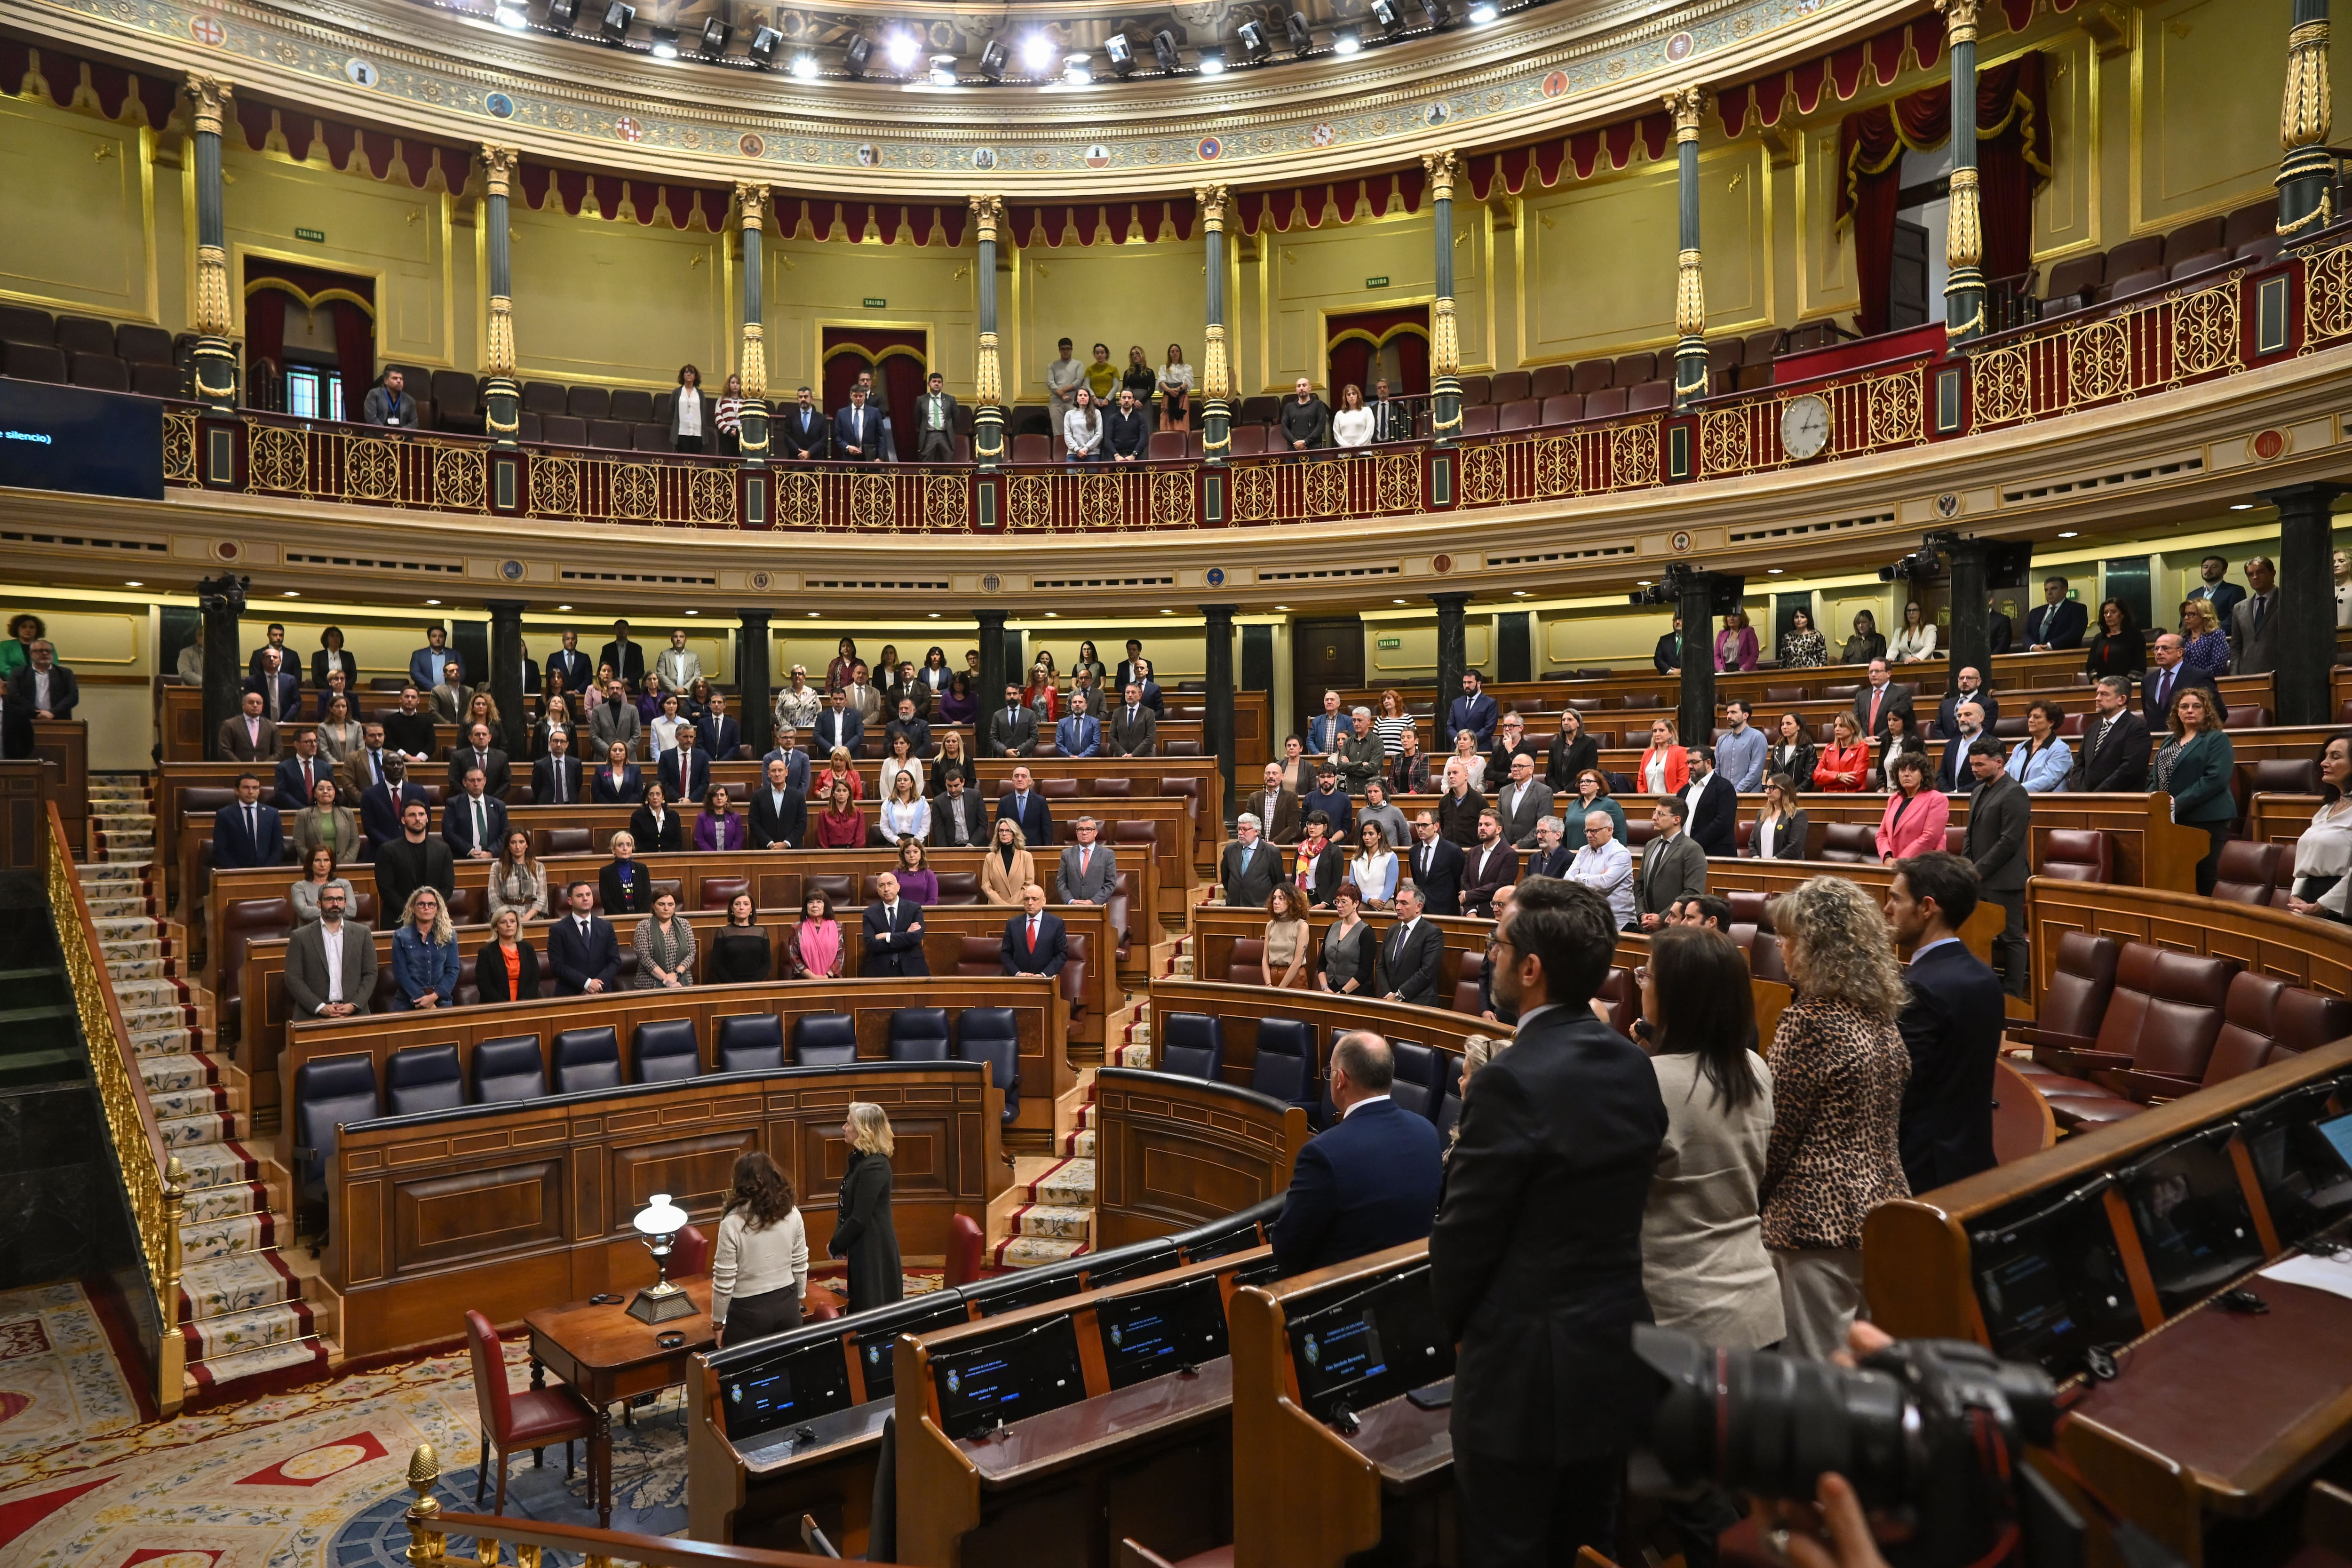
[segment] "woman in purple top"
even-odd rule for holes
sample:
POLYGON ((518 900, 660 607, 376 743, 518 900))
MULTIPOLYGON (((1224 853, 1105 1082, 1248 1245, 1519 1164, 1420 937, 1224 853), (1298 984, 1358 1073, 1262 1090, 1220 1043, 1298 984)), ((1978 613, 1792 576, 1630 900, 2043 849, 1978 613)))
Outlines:
POLYGON ((693 842, 696 850, 708 851, 743 849, 746 846, 746 825, 742 816, 730 811, 729 791, 723 784, 714 784, 709 789, 694 829, 693 842))
POLYGON ((936 874, 927 867, 924 844, 919 838, 908 837, 901 841, 898 853, 899 864, 896 871, 902 898, 928 908, 938 903, 939 887, 936 874))
POLYGON ((940 699, 940 710, 941 717, 950 723, 970 724, 975 721, 978 705, 971 691, 970 679, 965 672, 958 671, 952 676, 948 692, 940 699))

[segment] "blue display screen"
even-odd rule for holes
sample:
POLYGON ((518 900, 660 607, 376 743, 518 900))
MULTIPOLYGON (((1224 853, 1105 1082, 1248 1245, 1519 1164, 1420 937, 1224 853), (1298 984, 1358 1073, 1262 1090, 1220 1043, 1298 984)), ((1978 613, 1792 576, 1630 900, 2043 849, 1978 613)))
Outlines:
POLYGON ((0 379, 0 486, 159 500, 163 498, 162 405, 149 399, 37 382, 0 379))

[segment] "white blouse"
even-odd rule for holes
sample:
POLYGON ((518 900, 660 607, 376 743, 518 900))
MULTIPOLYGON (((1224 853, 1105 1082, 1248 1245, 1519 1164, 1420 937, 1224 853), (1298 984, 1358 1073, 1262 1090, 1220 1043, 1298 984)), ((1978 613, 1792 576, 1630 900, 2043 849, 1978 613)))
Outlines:
POLYGON ((676 731, 687 722, 683 718, 674 718, 665 715, 653 720, 650 726, 654 758, 657 760, 662 753, 677 749, 676 731))
POLYGON ((1370 408, 1339 409, 1333 415, 1333 429, 1336 445, 1343 447, 1365 446, 1370 444, 1374 427, 1374 416, 1370 408))
POLYGON ((1658 795, 1666 792, 1666 773, 1667 747, 1654 747, 1643 775, 1644 792, 1658 795))
POLYGON ((2308 877, 2336 877, 2336 884, 2315 901, 2339 919, 2347 919, 2347 895, 2352 895, 2352 795, 2322 808, 2312 819, 2296 842, 2293 875, 2297 887, 2308 877))
POLYGON ((919 800, 925 797, 925 773, 920 760, 912 758, 903 761, 894 758, 884 758, 877 772, 877 795, 887 802, 894 798, 896 776, 902 772, 911 773, 915 781, 914 795, 919 800))
POLYGON ((894 841, 908 837, 927 841, 930 820, 930 803, 919 797, 910 803, 887 798, 880 807, 879 818, 884 836, 894 841))
POLYGON ((1756 824, 1752 836, 1753 857, 1761 859, 1773 858, 1776 837, 1777 820, 1769 816, 1760 816, 1756 824))
POLYGON ((677 395, 677 433, 681 436, 698 436, 702 434, 702 399, 698 388, 682 386, 677 395))

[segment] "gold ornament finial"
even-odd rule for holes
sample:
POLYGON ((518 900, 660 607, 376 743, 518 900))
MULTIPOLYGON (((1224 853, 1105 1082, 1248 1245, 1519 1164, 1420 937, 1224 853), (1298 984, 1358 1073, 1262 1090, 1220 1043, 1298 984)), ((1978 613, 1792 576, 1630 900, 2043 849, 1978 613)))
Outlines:
POLYGON ((1702 118, 1710 101, 1703 87, 1694 84, 1669 91, 1663 98, 1664 106, 1672 116, 1677 143, 1697 141, 1702 118))
POLYGON ((1428 183, 1431 198, 1437 201, 1452 201, 1454 179, 1461 167, 1456 153, 1451 149, 1423 154, 1422 159, 1428 183))
POLYGON ((200 133, 221 134, 234 89, 231 83, 217 78, 193 72, 186 77, 186 89, 193 101, 194 129, 200 133))

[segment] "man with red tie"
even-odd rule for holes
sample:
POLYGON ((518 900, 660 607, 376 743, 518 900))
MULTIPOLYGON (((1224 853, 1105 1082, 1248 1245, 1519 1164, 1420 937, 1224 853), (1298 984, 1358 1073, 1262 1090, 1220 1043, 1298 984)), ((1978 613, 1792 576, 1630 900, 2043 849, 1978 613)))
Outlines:
POLYGON ((1009 976, 1027 973, 1057 976, 1066 962, 1066 927, 1059 917, 1045 910, 1045 893, 1041 886, 1032 881, 1022 889, 1023 913, 1006 921, 1002 941, 1003 973, 1009 976))
POLYGON ((1855 721, 1864 733, 1882 740, 1887 732, 1887 715, 1900 711, 1906 721, 1906 733, 1917 732, 1912 706, 1916 687, 1892 683, 1886 660, 1877 658, 1869 662, 1867 682, 1856 691, 1853 710, 1855 721))
POLYGON ((295 755, 279 760, 275 771, 274 788, 275 803, 283 812, 305 809, 312 804, 312 795, 318 782, 333 776, 332 767, 318 754, 315 732, 306 728, 295 735, 295 755))

